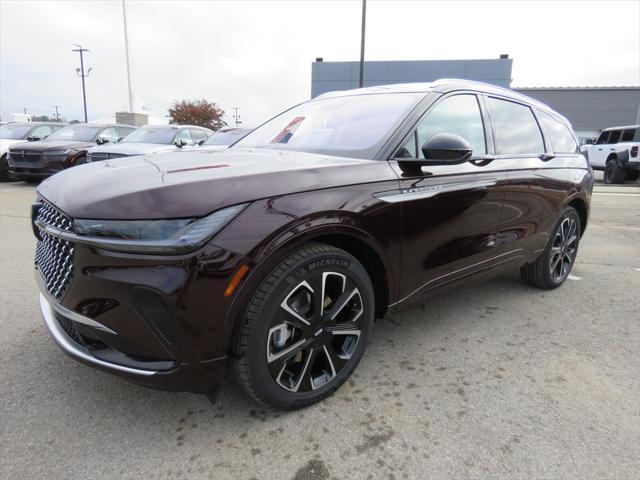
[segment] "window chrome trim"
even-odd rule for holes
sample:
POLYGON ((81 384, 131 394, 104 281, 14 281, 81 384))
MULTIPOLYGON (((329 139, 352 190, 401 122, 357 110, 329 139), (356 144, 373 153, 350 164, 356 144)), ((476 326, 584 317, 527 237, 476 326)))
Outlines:
POLYGON ((156 374, 157 370, 144 370, 127 367, 98 359, 89 354, 86 350, 80 347, 73 341, 69 337, 60 326, 54 316, 54 311, 52 305, 42 293, 40 295, 40 306, 45 326, 56 343, 65 353, 89 363, 97 366, 130 374, 146 376, 150 376, 156 374))

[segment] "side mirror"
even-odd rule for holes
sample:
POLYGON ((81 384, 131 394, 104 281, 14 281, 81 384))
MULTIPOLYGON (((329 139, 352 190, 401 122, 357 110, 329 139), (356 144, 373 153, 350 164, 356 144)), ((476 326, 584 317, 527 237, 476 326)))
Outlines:
POLYGON ((118 137, 116 143, 118 143, 122 141, 124 137, 120 136, 122 137, 118 137))
POLYGON ((96 142, 98 145, 102 145, 106 143, 107 143, 107 141, 106 139, 102 137, 98 137, 96 140, 96 142))
POLYGON ((421 148, 425 158, 422 162, 426 165, 452 165, 464 163, 470 160, 473 152, 470 143, 458 135, 445 133, 440 133, 431 137, 421 148))
POLYGON ((39 141, 41 139, 38 137, 34 136, 30 136, 25 139, 29 142, 39 141))
POLYGON ((197 142, 198 146, 200 146, 204 144, 206 140, 204 139, 201 140, 197 142))
POLYGON ((178 140, 176 140, 175 145, 179 148, 181 148, 189 144, 188 143, 186 140, 182 139, 178 140))

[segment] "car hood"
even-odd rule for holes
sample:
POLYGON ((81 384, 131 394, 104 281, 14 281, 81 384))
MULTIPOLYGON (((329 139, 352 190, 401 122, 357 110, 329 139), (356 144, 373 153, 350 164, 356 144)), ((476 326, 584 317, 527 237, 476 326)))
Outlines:
POLYGON ((167 151, 173 151, 178 149, 175 145, 144 143, 130 142, 132 143, 123 143, 114 145, 93 147, 89 152, 94 153, 115 153, 129 155, 141 155, 167 151))
POLYGON ((22 139, 0 139, 0 155, 2 155, 6 153, 9 148, 19 143, 28 143, 28 142, 22 139))
POLYGON ((220 151, 186 151, 117 159, 83 165, 62 171, 43 182, 38 188, 38 193, 73 218, 127 219, 178 218, 204 215, 223 207, 269 197, 337 186, 378 181, 393 175, 387 162, 264 149, 232 149, 220 151))
POLYGON ((90 142, 83 142, 63 140, 57 141, 54 140, 50 141, 42 141, 28 142, 28 144, 13 148, 17 148, 32 151, 39 151, 43 152, 50 151, 62 151, 70 149, 84 149, 95 146, 97 144, 90 142))

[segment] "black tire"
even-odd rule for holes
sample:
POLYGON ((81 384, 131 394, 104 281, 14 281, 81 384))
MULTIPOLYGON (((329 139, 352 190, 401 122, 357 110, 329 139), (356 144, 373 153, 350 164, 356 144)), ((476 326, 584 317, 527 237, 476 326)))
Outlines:
POLYGON ((604 175, 605 183, 610 184, 620 184, 626 182, 627 173, 625 169, 620 167, 618 163, 617 159, 611 159, 607 161, 604 175))
POLYGON ((527 283, 540 289, 554 289, 562 285, 570 273, 577 255, 581 233, 580 219, 574 207, 566 207, 563 211, 555 225, 543 253, 532 263, 524 265, 520 270, 521 277, 527 283))
POLYGON ((0 181, 3 182, 7 182, 14 181, 10 176, 8 170, 7 155, 5 154, 0 157, 0 181))
POLYGON ((345 382, 362 358, 374 321, 374 290, 367 272, 357 259, 343 250, 325 244, 311 243, 295 251, 271 271, 255 291, 236 327, 231 361, 237 382, 246 393, 259 403, 280 409, 291 410, 302 408, 328 397, 345 382))
POLYGON ((640 171, 632 171, 628 170, 626 171, 627 175, 627 180, 631 181, 635 181, 639 178, 640 174, 640 171))

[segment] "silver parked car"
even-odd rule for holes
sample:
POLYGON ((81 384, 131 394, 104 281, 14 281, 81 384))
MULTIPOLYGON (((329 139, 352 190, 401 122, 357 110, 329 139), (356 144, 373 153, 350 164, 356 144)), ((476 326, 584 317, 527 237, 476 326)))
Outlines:
POLYGON ((148 125, 135 130, 116 145, 94 147, 88 151, 87 162, 93 162, 128 156, 143 155, 195 147, 204 143, 213 132, 203 127, 184 125, 148 125))

